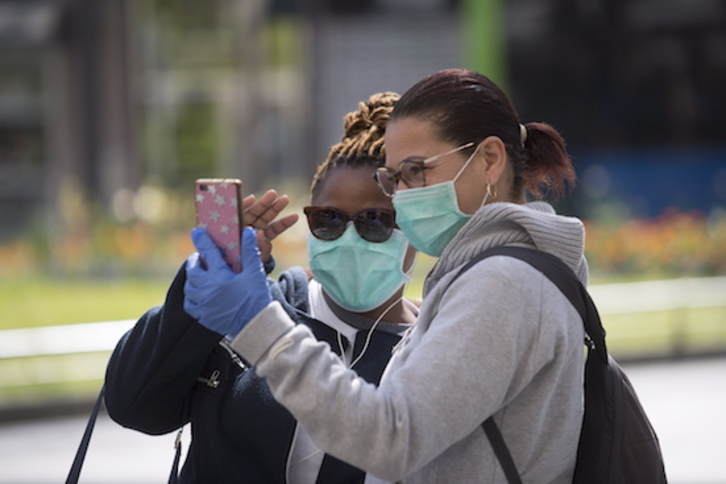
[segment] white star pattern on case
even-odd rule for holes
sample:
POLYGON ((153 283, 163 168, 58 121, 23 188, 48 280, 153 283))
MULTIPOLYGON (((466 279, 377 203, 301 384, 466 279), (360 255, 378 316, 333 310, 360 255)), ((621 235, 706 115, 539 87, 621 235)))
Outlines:
POLYGON ((206 183, 201 185, 207 190, 203 190, 201 186, 197 184, 195 197, 198 215, 197 226, 204 228, 220 249, 226 261, 234 267, 239 265, 239 244, 240 234, 238 230, 239 222, 237 192, 237 185, 229 183, 222 183, 216 184, 206 183))

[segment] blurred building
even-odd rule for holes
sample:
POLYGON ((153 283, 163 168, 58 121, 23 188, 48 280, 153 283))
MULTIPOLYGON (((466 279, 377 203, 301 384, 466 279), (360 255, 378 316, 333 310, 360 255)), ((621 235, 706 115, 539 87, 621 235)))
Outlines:
POLYGON ((508 4, 508 52, 512 92, 521 115, 526 120, 545 119, 562 131, 574 156, 581 185, 569 210, 588 217, 600 205, 617 201, 629 215, 654 216, 670 205, 681 210, 699 210, 707 213, 715 208, 726 208, 726 131, 722 122, 726 112, 726 2, 719 0, 563 0, 559 1, 511 0, 508 4))
POLYGON ((62 188, 86 192, 86 199, 107 202, 116 190, 137 184, 142 175, 137 164, 137 148, 131 122, 133 105, 130 101, 128 69, 128 5, 124 2, 85 0, 54 1, 49 0, 1 1, 0 6, 0 215, 2 219, 1 235, 13 234, 17 229, 44 223, 37 218, 38 207, 53 209, 62 188))
POLYGON ((328 149, 342 134, 342 116, 375 91, 391 90, 402 92, 426 75, 442 68, 464 66, 485 70, 472 45, 488 19, 470 15, 475 1, 501 7, 506 79, 501 79, 525 120, 547 120, 562 131, 576 157, 586 190, 571 211, 607 198, 627 196, 617 190, 621 179, 633 179, 640 196, 658 203, 639 204, 649 214, 672 202, 703 209, 726 204, 725 140, 721 122, 726 113, 726 2, 715 0, 271 0, 0 0, 0 236, 44 220, 36 218, 39 206, 58 211, 60 194, 76 191, 101 211, 119 214, 143 182, 184 189, 198 176, 233 176, 242 178, 249 193, 288 179, 308 180, 328 149), (692 183, 708 185, 680 193, 689 166, 700 174, 692 183), (661 182, 652 183, 660 169, 661 182))
POLYGON ((146 181, 181 190, 199 176, 233 176, 243 178, 246 192, 258 191, 284 179, 300 179, 307 185, 316 166, 342 134, 342 116, 375 91, 403 90, 428 72, 460 64, 456 12, 445 2, 370 2, 227 0, 192 2, 181 0, 0 0, 0 175, 0 236, 57 219, 68 195, 89 206, 92 213, 114 213, 128 218, 134 192, 146 181))

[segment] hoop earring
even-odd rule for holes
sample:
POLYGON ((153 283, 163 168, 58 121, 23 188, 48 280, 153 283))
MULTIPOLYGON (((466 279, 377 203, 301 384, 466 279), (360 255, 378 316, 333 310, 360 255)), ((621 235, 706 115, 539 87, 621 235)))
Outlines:
POLYGON ((491 185, 487 182, 486 188, 486 192, 484 197, 480 206, 480 208, 484 206, 487 202, 487 201, 491 202, 496 200, 496 194, 497 196, 496 188, 491 185))
POLYGON ((497 192, 496 188, 489 184, 487 184, 486 190, 488 195, 492 200, 496 200, 497 196, 497 192))

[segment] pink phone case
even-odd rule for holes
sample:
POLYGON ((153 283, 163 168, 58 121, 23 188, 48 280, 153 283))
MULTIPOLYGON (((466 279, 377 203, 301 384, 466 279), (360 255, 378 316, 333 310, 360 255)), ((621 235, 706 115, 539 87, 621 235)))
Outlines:
POLYGON ((237 179, 209 179, 198 179, 195 184, 195 201, 197 220, 197 226, 205 228, 210 236, 222 253, 224 259, 230 266, 234 272, 241 272, 241 259, 240 239, 241 231, 241 190, 242 182, 237 179))

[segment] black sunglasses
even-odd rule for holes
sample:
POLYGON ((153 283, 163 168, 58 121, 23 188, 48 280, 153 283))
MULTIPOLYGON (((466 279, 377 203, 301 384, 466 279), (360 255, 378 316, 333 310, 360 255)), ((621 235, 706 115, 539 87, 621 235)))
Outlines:
POLYGON ((343 235, 349 221, 353 221, 358 234, 366 241, 377 243, 385 241, 389 239, 395 226, 395 213, 393 209, 376 208, 366 209, 351 215, 337 208, 322 206, 305 206, 304 210, 312 235, 321 240, 332 241, 343 235))

